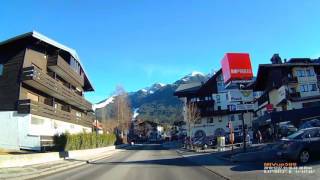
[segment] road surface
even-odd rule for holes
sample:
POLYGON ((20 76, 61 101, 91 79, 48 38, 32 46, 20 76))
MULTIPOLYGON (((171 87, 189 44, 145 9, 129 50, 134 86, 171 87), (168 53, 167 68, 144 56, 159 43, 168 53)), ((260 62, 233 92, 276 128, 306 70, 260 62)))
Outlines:
POLYGON ((49 180, 66 179, 74 180, 78 179, 89 180, 123 180, 181 180, 217 180, 224 179, 212 172, 200 166, 198 166, 179 156, 175 151, 164 148, 160 145, 137 145, 126 150, 116 153, 114 156, 104 159, 82 166, 45 177, 41 177, 41 179, 49 180))

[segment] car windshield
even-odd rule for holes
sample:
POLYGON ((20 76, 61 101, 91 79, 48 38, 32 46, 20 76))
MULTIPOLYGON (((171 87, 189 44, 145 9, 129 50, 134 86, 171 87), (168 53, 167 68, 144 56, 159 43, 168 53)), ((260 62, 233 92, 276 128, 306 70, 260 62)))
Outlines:
POLYGON ((289 139, 301 139, 303 134, 306 132, 302 130, 301 130, 299 131, 298 131, 292 134, 287 137, 289 139))

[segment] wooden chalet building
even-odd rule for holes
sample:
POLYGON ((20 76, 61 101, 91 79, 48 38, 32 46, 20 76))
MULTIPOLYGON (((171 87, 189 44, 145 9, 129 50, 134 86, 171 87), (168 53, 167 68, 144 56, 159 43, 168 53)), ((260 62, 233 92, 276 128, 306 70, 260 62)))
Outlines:
POLYGON ((278 54, 275 54, 271 59, 272 64, 260 64, 259 67, 257 76, 254 87, 254 91, 260 91, 262 95, 255 102, 255 119, 253 123, 256 128, 264 129, 269 127, 274 128, 280 123, 289 121, 297 127, 303 121, 316 118, 320 118, 320 113, 319 109, 320 105, 320 75, 320 66, 319 59, 314 60, 307 58, 293 58, 288 61, 283 62, 278 54))
POLYGON ((92 131, 92 124, 94 117, 92 114, 92 104, 84 98, 84 92, 94 90, 75 50, 69 48, 37 32, 33 31, 7 40, 0 43, 0 147, 12 149, 25 149, 40 150, 41 148, 52 144, 52 138, 54 134, 67 132, 71 133, 88 132, 92 131))

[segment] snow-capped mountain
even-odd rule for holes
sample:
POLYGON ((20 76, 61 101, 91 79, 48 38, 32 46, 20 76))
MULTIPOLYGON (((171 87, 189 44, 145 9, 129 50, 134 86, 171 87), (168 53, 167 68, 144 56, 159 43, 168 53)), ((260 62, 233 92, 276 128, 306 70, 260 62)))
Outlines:
POLYGON ((111 96, 111 97, 107 99, 100 102, 101 103, 93 104, 93 109, 95 112, 96 109, 106 107, 108 104, 113 103, 114 99, 114 96, 111 96))
POLYGON ((174 83, 175 84, 181 84, 195 82, 202 82, 206 81, 209 77, 209 74, 205 75, 206 74, 196 71, 194 71, 190 73, 174 83))
POLYGON ((156 83, 152 85, 152 86, 144 88, 139 91, 141 91, 145 93, 152 94, 158 90, 164 87, 165 86, 167 85, 163 83, 156 83))
MULTIPOLYGON (((133 110, 133 118, 152 120, 150 121, 163 122, 170 123, 177 119, 182 118, 182 103, 177 97, 173 96, 173 94, 177 87, 181 84, 196 82, 204 82, 208 80, 209 76, 197 71, 194 71, 189 74, 183 77, 175 82, 171 84, 155 83, 149 87, 143 88, 135 92, 129 92, 128 94, 130 103, 133 110)), ((98 118, 107 112, 108 117, 102 119, 107 119, 112 117, 112 110, 113 102, 115 97, 111 97, 98 104, 94 105, 97 117, 98 118)))

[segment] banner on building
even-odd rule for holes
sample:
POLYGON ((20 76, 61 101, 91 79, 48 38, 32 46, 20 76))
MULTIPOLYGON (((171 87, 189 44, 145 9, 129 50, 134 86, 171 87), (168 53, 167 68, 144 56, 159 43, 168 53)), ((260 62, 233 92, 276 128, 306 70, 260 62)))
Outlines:
POLYGON ((232 111, 240 111, 253 110, 254 108, 254 104, 232 104, 234 105, 229 105, 229 110, 232 111))
POLYGON ((232 102, 232 101, 235 102, 235 101, 242 102, 252 102, 253 100, 253 90, 230 90, 228 93, 228 100, 232 102))

